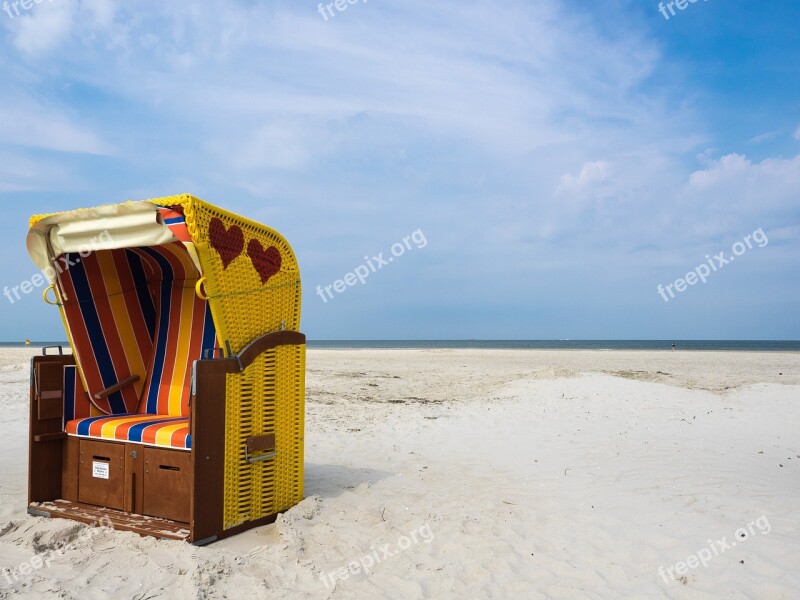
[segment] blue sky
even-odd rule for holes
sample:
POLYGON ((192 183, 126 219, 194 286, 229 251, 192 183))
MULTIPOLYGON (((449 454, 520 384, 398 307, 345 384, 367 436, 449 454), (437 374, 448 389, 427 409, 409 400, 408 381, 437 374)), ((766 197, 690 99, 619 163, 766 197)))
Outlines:
MULTIPOLYGON (((665 20, 654 1, 565 2, 368 0, 322 17, 315 2, 132 2, 49 0, 0 14, 0 202, 4 210, 0 235, 7 245, 0 258, 0 285, 14 287, 35 273, 23 245, 30 214, 187 192, 273 226, 288 238, 298 252, 304 283, 303 330, 313 339, 451 338, 800 339, 800 32, 800 5, 795 1, 699 0, 665 20), (314 289, 330 284, 418 229, 428 244, 409 250, 366 280, 323 302, 314 289), (759 229, 768 240, 681 292, 674 282, 759 229), (665 302, 657 289, 670 283, 675 297, 665 302)), ((41 302, 38 291, 12 304, 0 296, 0 340, 64 338, 57 314, 41 302)))

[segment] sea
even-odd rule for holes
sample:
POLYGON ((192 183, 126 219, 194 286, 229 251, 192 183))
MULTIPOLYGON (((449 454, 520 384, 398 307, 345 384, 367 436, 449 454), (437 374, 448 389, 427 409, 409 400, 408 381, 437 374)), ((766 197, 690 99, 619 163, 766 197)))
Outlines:
MULTIPOLYGON (((746 340, 309 340, 307 345, 311 348, 330 349, 529 349, 552 350, 669 350, 674 346, 675 350, 708 351, 793 352, 800 352, 800 341, 746 340)), ((60 346, 68 349, 68 342, 34 342, 30 346, 36 348, 60 346)), ((0 342, 0 348, 25 348, 24 342, 0 342)), ((59 351, 54 349, 48 353, 59 351)))

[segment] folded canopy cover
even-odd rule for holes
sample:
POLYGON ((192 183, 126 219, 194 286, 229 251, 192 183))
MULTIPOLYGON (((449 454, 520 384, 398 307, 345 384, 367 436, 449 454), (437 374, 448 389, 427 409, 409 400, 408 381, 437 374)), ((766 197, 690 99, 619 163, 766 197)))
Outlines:
MULTIPOLYGON (((34 220, 27 237, 27 249, 33 261, 45 274, 51 283, 55 283, 56 273, 52 264, 59 256, 69 253, 86 253, 94 251, 154 246, 180 241, 163 219, 158 205, 147 200, 58 213, 34 220)), ((195 253, 190 251, 198 270, 202 273, 195 253)))

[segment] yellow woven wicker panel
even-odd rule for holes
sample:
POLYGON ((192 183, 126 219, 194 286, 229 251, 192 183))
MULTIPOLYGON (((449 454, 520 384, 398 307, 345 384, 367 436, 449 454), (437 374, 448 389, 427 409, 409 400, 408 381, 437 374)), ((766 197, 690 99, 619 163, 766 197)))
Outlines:
POLYGON ((305 346, 280 346, 261 355, 242 373, 227 375, 227 389, 224 524, 225 529, 285 510, 302 500, 303 494, 304 394, 305 346), (245 445, 248 437, 275 433, 277 454, 274 459, 252 463, 245 460, 245 445))
POLYGON ((305 346, 284 346, 277 349, 280 376, 277 381, 276 409, 276 445, 283 450, 276 465, 275 511, 284 511, 303 499, 304 395, 305 346))

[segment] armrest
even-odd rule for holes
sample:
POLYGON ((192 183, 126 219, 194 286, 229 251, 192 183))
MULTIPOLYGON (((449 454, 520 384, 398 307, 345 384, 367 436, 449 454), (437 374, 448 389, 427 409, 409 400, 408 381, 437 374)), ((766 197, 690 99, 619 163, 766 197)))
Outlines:
POLYGON ((241 370, 247 367, 262 353, 275 347, 286 345, 298 345, 305 344, 307 338, 304 334, 294 331, 284 330, 266 334, 256 339, 246 346, 237 356, 241 366, 241 370))
POLYGON ((141 379, 139 375, 133 375, 99 392, 94 395, 95 399, 99 400, 104 398, 119 391, 124 388, 137 382, 141 379))
POLYGON ((213 359, 203 359, 197 363, 214 363, 220 371, 230 373, 238 373, 243 371, 252 364, 259 355, 273 348, 285 345, 301 345, 306 343, 306 335, 296 331, 282 330, 265 334, 251 342, 238 353, 227 358, 213 359))

